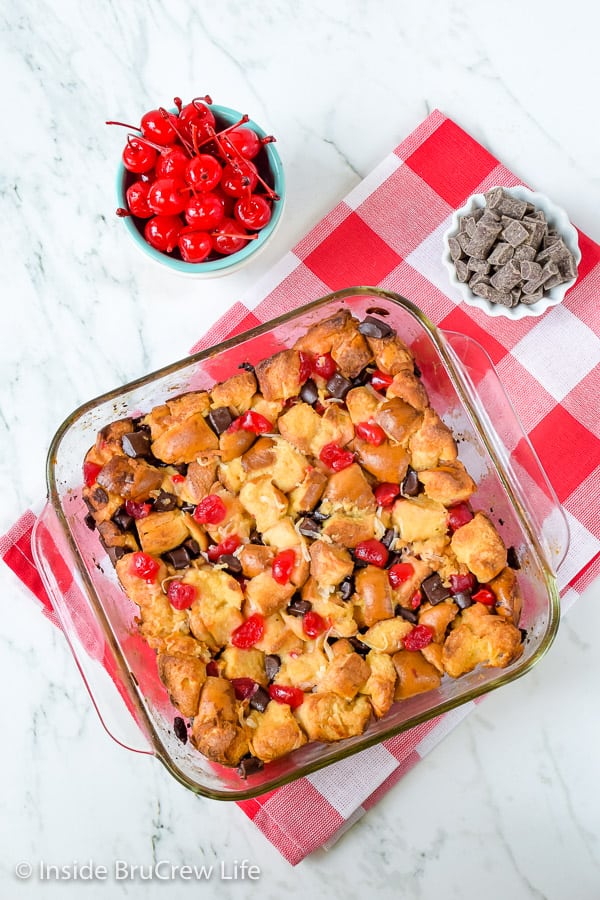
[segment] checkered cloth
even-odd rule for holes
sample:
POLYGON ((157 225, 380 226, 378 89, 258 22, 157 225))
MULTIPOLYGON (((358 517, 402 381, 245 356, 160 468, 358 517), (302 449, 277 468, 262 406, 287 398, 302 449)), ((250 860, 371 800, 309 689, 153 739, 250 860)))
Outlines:
MULTIPOLYGON (((512 186, 521 182, 485 149, 439 111, 435 111, 271 270, 244 301, 236 303, 192 350, 203 349, 334 290, 355 285, 379 285, 411 298, 441 328, 464 333, 478 340, 489 353, 566 512, 571 532, 571 548, 559 574, 563 608, 570 605, 600 572, 600 424, 596 402, 600 389, 600 247, 580 232, 581 261, 578 281, 562 303, 541 317, 516 321, 488 317, 478 310, 460 305, 460 297, 450 285, 441 261, 441 238, 453 212, 472 194, 496 185, 512 186)), ((330 845, 457 724, 474 706, 469 704, 289 785, 239 805, 290 863, 295 864, 316 848, 330 845)), ((0 554, 39 600, 46 615, 57 622, 31 557, 30 536, 35 516, 28 512, 0 542, 0 554)))

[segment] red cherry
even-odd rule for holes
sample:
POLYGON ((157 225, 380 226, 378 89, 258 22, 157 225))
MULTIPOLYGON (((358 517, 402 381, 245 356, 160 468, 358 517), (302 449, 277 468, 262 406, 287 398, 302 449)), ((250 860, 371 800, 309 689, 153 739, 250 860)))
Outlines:
POLYGON ((330 353, 326 353, 317 357, 316 357, 313 363, 313 368, 314 374, 319 376, 328 381, 337 371, 337 366, 330 353))
POLYGON ((354 549, 354 558, 361 561, 380 568, 385 568, 390 553, 383 543, 375 539, 369 539, 364 541, 359 542, 354 549))
POLYGON ((199 263, 204 261, 210 254, 213 246, 212 240, 208 232, 196 230, 194 226, 182 229, 179 235, 178 242, 178 246, 183 260, 192 263, 199 263))
POLYGON ((263 616, 257 613, 252 615, 241 625, 232 632, 230 640, 233 645, 240 649, 247 649, 253 646, 261 640, 264 634, 265 625, 263 616))
POLYGON ((471 592, 474 588, 476 584, 475 576, 471 572, 464 574, 452 574, 450 577, 450 587, 453 594, 461 592, 471 592))
POLYGON ((247 677, 239 677, 235 678, 230 678, 232 686, 233 684, 236 699, 241 700, 247 699, 253 695, 258 688, 258 683, 251 678, 247 677))
POLYGON ((192 517, 198 522, 204 524, 217 525, 225 519, 227 512, 225 504, 219 496, 215 494, 209 494, 196 506, 192 517))
POLYGON ((245 231, 235 220, 225 217, 212 232, 213 244, 216 251, 224 255, 230 255, 237 252, 245 246, 248 238, 245 231))
POLYGON ((357 436, 368 443, 375 446, 380 446, 386 439, 386 434, 382 428, 375 423, 369 422, 360 422, 355 427, 355 431, 357 436))
POLYGON ((144 141, 133 138, 129 138, 122 154, 123 164, 127 170, 136 173, 142 173, 147 172, 154 167, 157 157, 157 152, 144 141))
POLYGON ((184 210, 188 201, 187 194, 185 193, 186 187, 183 181, 173 178, 163 178, 153 182, 149 189, 147 199, 148 205, 154 213, 165 216, 176 215, 184 210))
POLYGON ((311 610, 303 616, 303 629, 306 635, 311 638, 315 638, 326 630, 327 624, 323 618, 317 613, 311 610))
POLYGON ((180 147, 176 146, 164 151, 158 156, 155 173, 157 178, 171 178, 184 179, 187 166, 190 161, 189 157, 180 147))
POLYGON ((265 434, 273 431, 273 424, 265 417, 253 410, 248 410, 232 422, 228 429, 229 433, 242 430, 258 434, 265 434))
POLYGON ((423 597, 421 590, 417 589, 413 594, 410 599, 411 609, 417 609, 420 605, 422 601, 423 597))
POLYGON ((414 568, 412 564, 407 562, 394 564, 389 570, 388 577, 391 586, 395 589, 399 587, 399 585, 409 580, 414 574, 414 568))
POLYGON ((371 384, 374 389, 378 391, 384 391, 390 386, 393 380, 393 377, 379 370, 375 370, 372 375, 371 380, 371 384))
POLYGON ((206 674, 211 677, 219 677, 219 669, 218 664, 215 660, 211 660, 211 661, 207 663, 206 670, 206 674))
POLYGON ((218 185, 221 180, 223 170, 221 165, 215 157, 206 153, 198 155, 187 161, 185 176, 187 182, 197 190, 203 192, 207 192, 211 191, 218 185))
POLYGON ((140 551, 132 553, 130 568, 130 573, 135 576, 143 579, 148 583, 153 583, 161 565, 150 555, 140 551))
POLYGON ((241 539, 236 535, 230 535, 221 542, 209 547, 207 553, 209 560, 215 562, 223 555, 233 554, 236 549, 241 545, 241 539))
POLYGON ((351 451, 345 450, 338 445, 332 442, 323 447, 319 455, 319 459, 329 468, 334 471, 340 471, 353 464, 355 457, 351 451))
POLYGON ((83 471, 85 486, 90 487, 96 482, 97 476, 103 467, 99 464, 89 461, 84 462, 83 471))
POLYGON ((262 146, 262 142, 251 128, 239 127, 229 132, 228 135, 229 140, 240 154, 247 159, 252 159, 258 155, 262 146))
POLYGON ((472 595, 472 600, 489 606, 494 606, 496 602, 496 596, 490 588, 486 587, 481 587, 477 592, 472 595))
POLYGON ((293 569, 296 563, 296 555, 294 549, 288 549, 282 551, 276 555, 272 562, 272 577, 278 584, 283 585, 287 584, 290 580, 293 569))
POLYGON ((300 688, 292 686, 277 684, 270 684, 268 689, 269 696, 274 700, 280 703, 289 705, 293 709, 301 705, 304 699, 304 694, 300 688))
POLYGON ((255 165, 249 161, 245 161, 236 165, 228 164, 224 167, 221 182, 222 191, 230 196, 237 197, 241 197, 253 191, 258 182, 255 165))
MULTIPOLYGON (((177 134, 170 123, 169 119, 164 118, 160 111, 157 109, 148 112, 143 115, 141 121, 141 126, 142 134, 156 143, 162 145, 170 145, 175 143, 177 139, 177 134)), ((175 119, 175 115, 169 117, 175 119)))
POLYGON ((151 246, 160 251, 169 253, 173 251, 177 245, 178 238, 179 234, 183 227, 183 224, 179 216, 170 215, 166 216, 157 215, 147 221, 144 231, 144 235, 146 240, 151 246))
POLYGON ((206 192, 190 199, 185 208, 185 217, 188 224, 194 226, 195 230, 204 231, 212 230, 222 223, 225 217, 223 200, 216 194, 211 192, 206 192))
POLYGON ((448 513, 448 524, 453 532, 469 522, 473 518, 473 514, 466 503, 459 503, 449 508, 448 513))
POLYGON ((192 125, 196 126, 198 137, 202 138, 209 135, 211 129, 214 129, 215 123, 215 118, 207 103, 212 102, 209 96, 202 98, 196 98, 183 107, 179 115, 178 120, 188 138, 192 136, 192 125))
POLYGON ((180 610, 187 609, 192 606, 197 597, 197 588, 193 585, 187 584, 180 580, 175 580, 168 583, 167 596, 171 604, 175 609, 180 610))
POLYGON ((430 626, 424 624, 415 626, 403 639, 404 649, 411 651, 415 651, 420 650, 428 646, 432 642, 434 631, 430 626))
POLYGON ((125 509, 128 515, 132 516, 136 520, 142 519, 146 517, 150 514, 152 508, 150 504, 151 503, 137 502, 130 500, 126 500, 125 505, 125 509))
POLYGON ((241 198, 235 203, 234 212, 235 217, 242 225, 250 230, 260 230, 270 221, 271 215, 271 207, 261 194, 251 194, 250 196, 241 198))
POLYGON ((128 208, 131 214, 139 218, 148 218, 154 214, 148 205, 147 200, 150 183, 139 180, 129 186, 126 193, 128 208))
POLYGON ((400 490, 400 484, 384 482, 375 487, 374 494, 378 506, 382 506, 384 508, 388 508, 392 506, 395 500, 399 496, 400 490))

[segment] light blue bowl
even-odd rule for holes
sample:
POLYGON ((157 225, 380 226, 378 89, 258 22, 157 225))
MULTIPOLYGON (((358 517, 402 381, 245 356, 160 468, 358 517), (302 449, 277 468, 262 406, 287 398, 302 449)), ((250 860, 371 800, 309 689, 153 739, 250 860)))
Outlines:
MULTIPOLYGON (((244 248, 233 254, 197 263, 189 263, 159 251, 149 245, 132 217, 125 217, 121 220, 126 230, 138 248, 155 262, 178 273, 198 278, 218 277, 232 272, 242 267, 259 253, 274 234, 281 220, 285 199, 285 180, 281 159, 273 143, 267 143, 261 153, 265 153, 273 180, 273 188, 281 199, 273 203, 271 220, 258 234, 258 238, 249 242, 244 248)), ((242 114, 230 108, 213 104, 210 108, 220 126, 224 128, 241 120, 242 114)), ((118 168, 116 184, 117 198, 119 207, 127 208, 126 191, 130 174, 121 163, 118 168)), ((261 139, 266 136, 266 132, 250 119, 244 126, 253 129, 261 139)))

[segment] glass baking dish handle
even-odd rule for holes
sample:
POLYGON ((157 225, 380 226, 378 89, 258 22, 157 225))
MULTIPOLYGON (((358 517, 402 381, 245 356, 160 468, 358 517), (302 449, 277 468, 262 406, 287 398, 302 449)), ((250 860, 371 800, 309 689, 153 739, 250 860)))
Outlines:
POLYGON ((106 639, 78 574, 71 550, 50 504, 46 504, 33 529, 32 548, 34 559, 42 580, 101 722, 108 734, 120 745, 135 752, 149 754, 153 753, 138 712, 121 674, 121 665, 106 639))
POLYGON ((556 573, 566 556, 569 545, 569 529, 565 513, 503 386, 491 359, 483 347, 473 338, 451 331, 442 331, 453 361, 463 379, 463 387, 471 404, 486 427, 492 446, 488 448, 499 457, 510 480, 510 488, 534 525, 541 546, 551 570, 556 573))

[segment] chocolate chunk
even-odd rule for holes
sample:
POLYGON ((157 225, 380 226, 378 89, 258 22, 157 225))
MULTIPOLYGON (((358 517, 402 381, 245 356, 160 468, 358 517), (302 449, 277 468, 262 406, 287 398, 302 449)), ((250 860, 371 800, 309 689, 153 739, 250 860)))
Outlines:
POLYGON ((346 576, 342 581, 339 586, 339 590, 342 601, 347 601, 353 596, 355 591, 355 587, 354 578, 351 576, 346 576))
POLYGON ((182 717, 176 716, 174 720, 173 724, 175 736, 184 744, 188 743, 187 742, 188 738, 187 728, 184 721, 182 717))
POLYGON ((505 292, 509 291, 521 281, 521 273, 520 264, 512 259, 494 273, 490 280, 492 287, 499 291, 505 292))
POLYGON ((462 248, 458 240, 454 237, 450 237, 448 240, 448 248, 452 259, 455 263, 459 261, 463 254, 462 248))
POLYGON ((269 694, 265 688, 259 685, 251 696, 249 703, 250 708, 254 709, 260 712, 264 712, 270 700, 269 694))
POLYGON ((248 362, 243 362, 238 365, 238 369, 242 369, 252 373, 256 372, 255 371, 255 367, 251 364, 248 362))
POLYGON ((91 496, 93 500, 97 507, 107 504, 109 499, 108 494, 103 488, 98 486, 94 490, 91 496))
POLYGON ((497 211, 503 216, 507 216, 515 220, 522 219, 527 210, 527 202, 511 197, 503 192, 502 196, 496 207, 497 211))
POLYGON ((329 380, 326 385, 328 393, 333 397, 337 399, 343 400, 352 387, 351 381, 343 376, 341 373, 335 373, 329 380))
POLYGON ((127 512, 125 506, 121 506, 113 515, 112 519, 123 532, 130 530, 134 522, 134 518, 127 512))
POLYGON ((421 490, 421 485, 418 478, 417 472, 409 466, 406 474, 400 486, 400 493, 402 497, 413 497, 418 495, 421 490))
POLYGON ((418 623, 418 614, 414 611, 398 605, 395 609, 395 615, 415 625, 418 623))
POLYGON ((312 609, 312 605, 309 601, 303 600, 299 597, 295 598, 292 598, 286 610, 288 614, 298 617, 301 617, 312 609))
POLYGON ((370 651, 371 648, 366 644, 362 642, 359 638, 353 636, 348 639, 355 652, 362 656, 366 656, 370 651))
POLYGON ((497 243, 487 259, 487 262, 492 265, 502 266, 510 260, 516 252, 513 246, 508 243, 502 242, 497 243))
POLYGON ((508 566, 516 570, 520 570, 521 566, 516 550, 514 546, 510 546, 507 550, 507 562, 508 566))
POLYGON ((462 260, 457 260, 455 263, 456 272, 458 281, 462 283, 466 283, 469 279, 470 271, 466 263, 462 260))
POLYGON ((421 584, 421 588, 426 598, 431 605, 436 605, 451 596, 449 588, 445 587, 442 582, 439 574, 436 572, 426 578, 421 584))
POLYGON ((463 253, 466 253, 466 249, 469 244, 471 240, 470 236, 465 232, 459 232, 456 237, 456 239, 462 249, 463 253))
POLYGON ((458 592, 452 595, 452 599, 457 605, 459 609, 463 610, 473 605, 473 601, 469 592, 458 592))
POLYGON ((395 334, 394 329, 385 322, 372 316, 368 316, 359 324, 359 332, 364 336, 379 339, 388 337, 391 335, 395 334))
POLYGON ((537 280, 541 277, 542 271, 542 267, 538 262, 527 260, 523 260, 520 264, 522 278, 526 281, 537 280))
POLYGON ((352 387, 358 387, 366 385, 369 381, 371 377, 372 372, 367 368, 365 368, 356 376, 352 380, 352 387))
POLYGON ((163 554, 163 559, 177 570, 186 568, 190 563, 190 557, 184 544, 163 554))
POLYGON ((501 223, 486 224, 484 216, 477 224, 475 231, 465 250, 467 255, 482 259, 486 259, 491 249, 502 229, 501 223))
POLYGON ((171 511, 177 508, 178 500, 177 496, 161 489, 154 503, 154 512, 164 512, 171 511))
POLYGON ((314 381, 309 378, 302 387, 299 395, 301 400, 309 405, 313 405, 318 399, 318 390, 314 381))
POLYGON ((230 574, 235 576, 242 573, 242 564, 238 558, 233 555, 226 554, 219 557, 219 563, 225 566, 226 571, 230 574))
POLYGON ((253 529, 250 534, 249 537, 251 544, 264 545, 264 542, 260 533, 255 529, 253 529))
POLYGON ((415 361, 413 364, 413 372, 416 378, 421 378, 422 374, 421 370, 415 361))
POLYGON ((482 260, 471 257, 467 263, 467 269, 471 271, 486 275, 491 271, 491 266, 488 260, 482 260))
POLYGON ((516 261, 533 260, 535 259, 536 253, 535 249, 529 244, 525 244, 520 246, 515 249, 514 254, 514 258, 516 261))
POLYGON ((126 552, 124 547, 119 546, 105 548, 107 549, 107 554, 113 565, 120 559, 124 556, 126 552))
POLYGON ((264 663, 266 675, 269 681, 272 681, 278 672, 281 666, 281 660, 279 656, 274 654, 265 655, 264 663))
POLYGON ((506 243, 515 248, 524 243, 525 243, 529 235, 528 230, 519 222, 515 220, 511 220, 509 224, 504 229, 502 233, 502 237, 506 243))
POLYGON ((226 431, 232 423, 234 418, 228 407, 218 407, 218 408, 211 410, 206 417, 206 421, 214 432, 218 435, 220 435, 226 431))
POLYGON ((522 628, 520 628, 521 641, 523 642, 527 639, 528 635, 528 633, 526 629, 522 628))
POLYGON ((141 430, 123 435, 121 442, 123 451, 128 457, 135 458, 147 456, 150 450, 151 441, 149 435, 144 431, 141 430))
POLYGON ((248 776, 256 773, 260 771, 264 768, 264 762, 253 756, 247 756, 241 760, 237 768, 237 772, 240 778, 245 780, 248 776))
POLYGON ((191 559, 195 559, 199 557, 201 552, 200 545, 196 540, 192 538, 188 538, 181 546, 186 550, 191 559))
POLYGON ((298 525, 298 532, 304 536, 316 539, 320 537, 319 525, 313 518, 306 517, 301 519, 298 525))
POLYGON ((311 513, 311 518, 318 522, 322 522, 327 520, 331 516, 328 514, 326 514, 317 509, 311 513))
POLYGON ((402 562, 402 553, 398 551, 390 553, 385 567, 386 569, 390 569, 394 565, 398 563, 402 562))
POLYGON ((394 528, 388 528, 385 532, 381 539, 381 543, 389 550, 396 537, 396 532, 394 528))
POLYGON ((85 516, 84 521, 87 527, 92 531, 96 529, 96 524, 93 514, 89 513, 85 516))

